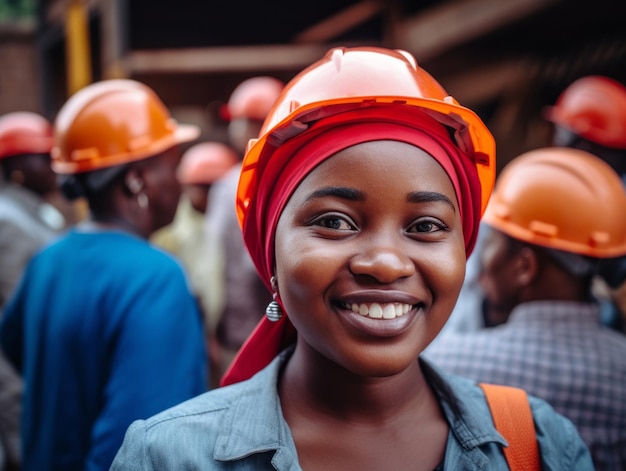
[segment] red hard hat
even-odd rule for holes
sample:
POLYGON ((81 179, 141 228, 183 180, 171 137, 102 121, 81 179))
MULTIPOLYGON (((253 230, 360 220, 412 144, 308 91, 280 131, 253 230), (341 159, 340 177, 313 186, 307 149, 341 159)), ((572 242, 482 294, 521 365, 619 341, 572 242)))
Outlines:
POLYGON ((227 118, 231 120, 241 118, 248 118, 263 121, 272 107, 285 85, 282 81, 270 76, 259 76, 244 80, 238 85, 231 94, 226 107, 227 118))
POLYGON ((183 155, 177 171, 177 176, 180 182, 184 184, 210 184, 222 176, 239 161, 236 152, 225 144, 218 142, 203 142, 190 147, 183 155))
POLYGON ((50 153, 54 143, 53 130, 51 124, 44 117, 32 112, 13 112, 0 117, 0 159, 15 155, 28 154, 45 154, 50 153))
POLYGON ((547 109, 546 117, 550 121, 571 131, 588 140, 610 148, 626 149, 626 87, 611 78, 594 75, 581 78, 573 82, 562 92, 554 106, 547 109))
POLYGON ((256 180, 256 168, 266 146, 277 146, 280 140, 294 134, 303 123, 351 109, 375 103, 384 104, 401 104, 422 110, 444 125, 455 130, 457 144, 472 155, 481 185, 482 193, 481 209, 485 209, 495 181, 495 140, 485 124, 472 110, 461 105, 426 71, 419 66, 413 56, 404 51, 382 49, 374 47, 332 48, 323 58, 298 74, 282 92, 265 120, 258 139, 253 139, 249 142, 238 187, 237 206, 239 222, 243 226, 256 180))

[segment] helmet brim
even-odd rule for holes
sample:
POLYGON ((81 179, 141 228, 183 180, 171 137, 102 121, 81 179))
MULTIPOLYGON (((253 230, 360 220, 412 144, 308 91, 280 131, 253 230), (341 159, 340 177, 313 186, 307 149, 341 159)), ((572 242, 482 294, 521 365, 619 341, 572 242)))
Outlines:
POLYGON ((176 145, 192 141, 196 139, 200 136, 200 129, 198 126, 189 124, 177 124, 173 132, 156 141, 152 142, 149 146, 138 150, 117 155, 110 156, 105 160, 97 159, 78 161, 62 161, 56 157, 59 152, 56 148, 52 150, 53 161, 52 162, 52 168, 55 173, 62 174, 75 174, 119 165, 148 158, 159 154, 176 145))

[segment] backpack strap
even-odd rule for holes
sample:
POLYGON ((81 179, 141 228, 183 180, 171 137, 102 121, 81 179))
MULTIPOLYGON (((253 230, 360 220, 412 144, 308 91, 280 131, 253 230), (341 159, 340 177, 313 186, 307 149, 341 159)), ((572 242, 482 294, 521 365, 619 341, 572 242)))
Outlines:
POLYGON ((509 444, 503 451, 508 464, 511 471, 541 470, 541 468, 533 418, 526 392, 521 389, 513 387, 493 384, 479 383, 485 394, 493 419, 496 428, 509 444))

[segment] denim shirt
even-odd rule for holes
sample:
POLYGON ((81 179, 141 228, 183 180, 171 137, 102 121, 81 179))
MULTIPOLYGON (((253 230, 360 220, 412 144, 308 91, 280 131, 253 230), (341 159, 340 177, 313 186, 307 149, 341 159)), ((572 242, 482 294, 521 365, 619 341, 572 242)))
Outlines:
MULTIPOLYGON (((110 471, 199 469, 208 470, 301 470, 295 445, 289 427, 282 414, 277 388, 278 375, 290 352, 284 352, 266 368, 247 381, 216 389, 174 407, 148 419, 135 421, 128 429, 124 442, 113 463, 110 471)), ((442 470, 508 470, 501 446, 507 443, 494 427, 483 392, 475 383, 460 377, 445 374, 424 360, 419 360, 429 382, 435 391, 450 428, 442 470)), ((530 401, 533 414, 543 470, 594 470, 588 450, 570 421, 559 415, 544 401, 531 396, 530 401)))

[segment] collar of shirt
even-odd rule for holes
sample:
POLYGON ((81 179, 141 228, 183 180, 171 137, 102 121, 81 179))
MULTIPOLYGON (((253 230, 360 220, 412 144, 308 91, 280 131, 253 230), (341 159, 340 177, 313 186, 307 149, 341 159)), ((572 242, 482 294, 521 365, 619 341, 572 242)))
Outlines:
MULTIPOLYGON (((276 451, 272 461, 276 465, 297 462, 295 445, 288 426, 283 416, 277 391, 277 383, 280 372, 291 353, 289 349, 279 355, 271 364, 248 381, 233 387, 241 387, 241 392, 223 417, 223 426, 216 444, 214 458, 221 461, 237 460, 256 453, 276 451)), ((493 426, 489 410, 481 390, 472 382, 459 377, 446 375, 424 359, 419 359, 422 367, 439 400, 453 436, 465 452, 475 449, 479 462, 485 459, 478 447, 490 442, 506 445, 505 441, 493 426)), ((451 443, 447 444, 446 458, 448 460, 451 443)))
POLYGON ((544 325, 565 324, 578 327, 588 325, 596 329, 600 322, 600 306, 596 303, 588 303, 568 301, 535 301, 523 303, 517 306, 513 309, 506 326, 512 326, 524 324, 544 325))

